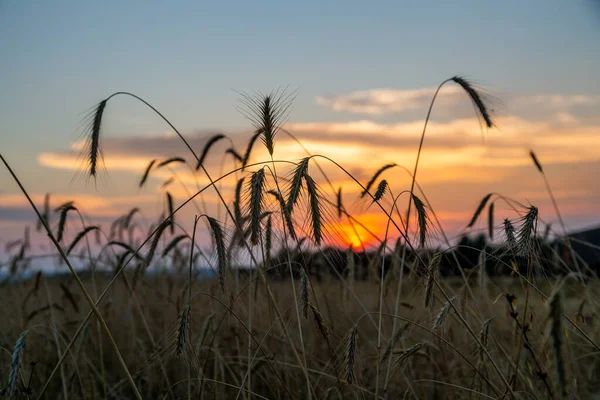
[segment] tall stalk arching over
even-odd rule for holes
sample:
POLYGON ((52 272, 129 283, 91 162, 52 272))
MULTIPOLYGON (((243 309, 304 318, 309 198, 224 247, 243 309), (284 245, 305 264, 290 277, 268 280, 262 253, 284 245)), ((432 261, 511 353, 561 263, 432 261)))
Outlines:
MULTIPOLYGON (((429 106, 419 144, 414 169, 412 174, 410 191, 404 229, 404 237, 407 241, 409 230, 410 218, 412 207, 414 191, 419 163, 429 120, 438 94, 444 85, 451 82, 458 84, 466 93, 473 104, 478 120, 483 122, 486 128, 491 128, 496 125, 491 114, 493 111, 488 103, 492 102, 491 98, 485 94, 480 92, 470 81, 461 76, 454 76, 441 82, 435 91, 429 106)), ((396 302, 394 311, 394 315, 398 315, 401 293, 401 281, 399 281, 397 287, 396 302)), ((391 367, 391 360, 388 360, 388 364, 384 387, 384 391, 387 386, 391 367)), ((406 246, 403 247, 400 265, 402 269, 405 262, 406 252, 406 246)), ((397 330, 397 319, 393 319, 393 331, 397 330)), ((424 238, 420 237, 423 243, 424 238)))
MULTIPOLYGON (((453 82, 457 84, 466 92, 473 104, 477 116, 480 121, 483 120, 485 127, 489 129, 496 125, 491 114, 493 111, 490 106, 492 99, 485 94, 480 92, 472 83, 463 77, 459 76, 455 76, 445 80, 438 86, 430 103, 419 144, 414 170, 412 176, 411 187, 410 191, 411 195, 414 193, 414 189, 420 157, 429 120, 430 119, 433 107, 439 92, 446 83, 453 82)), ((405 234, 408 234, 409 224, 409 219, 412 201, 412 196, 409 200, 406 222, 405 234)))

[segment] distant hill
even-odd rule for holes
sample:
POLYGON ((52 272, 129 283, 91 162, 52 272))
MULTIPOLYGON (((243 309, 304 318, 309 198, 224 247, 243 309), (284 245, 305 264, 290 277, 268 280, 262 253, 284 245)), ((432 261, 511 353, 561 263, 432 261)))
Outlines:
MULTIPOLYGON (((597 272, 600 271, 600 227, 596 227, 568 235, 571 245, 579 260, 583 261, 590 266, 592 270, 597 272)), ((556 243, 560 250, 561 257, 565 260, 570 260, 569 252, 563 241, 556 243)))

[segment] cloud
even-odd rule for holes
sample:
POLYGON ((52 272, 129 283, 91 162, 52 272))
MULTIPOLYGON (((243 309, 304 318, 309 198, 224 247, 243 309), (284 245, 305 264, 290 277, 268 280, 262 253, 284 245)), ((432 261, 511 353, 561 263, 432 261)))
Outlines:
MULTIPOLYGON (((436 88, 426 88, 410 90, 386 88, 372 89, 352 92, 345 94, 318 96, 316 100, 317 104, 337 112, 345 112, 373 116, 404 113, 411 111, 426 112, 435 93, 436 88)), ((556 114, 560 118, 570 112, 577 111, 588 112, 600 103, 600 96, 581 94, 566 95, 560 94, 548 94, 544 95, 530 95, 508 96, 502 101, 488 94, 488 99, 494 111, 497 106, 503 111, 508 110, 514 115, 524 115, 531 114, 535 116, 544 113, 556 114)), ((462 89, 456 86, 444 86, 437 95, 435 105, 435 115, 440 116, 451 117, 452 115, 461 117, 472 111, 468 98, 462 89)), ((568 121, 563 117, 561 122, 574 123, 573 119, 568 121)))
MULTIPOLYGON (((66 194, 50 194, 50 209, 53 210, 62 204, 73 201, 75 206, 85 215, 91 218, 110 218, 118 216, 123 212, 131 208, 131 204, 139 204, 150 203, 156 201, 156 196, 143 194, 126 196, 121 195, 109 197, 107 196, 76 193, 66 194)), ((0 215, 7 216, 13 209, 18 219, 36 219, 34 211, 30 206, 26 198, 20 194, 2 194, 0 197, 0 215)), ((29 195, 39 211, 43 211, 45 194, 41 193, 34 193, 29 195)), ((11 219, 1 217, 0 219, 11 219)))
MULTIPOLYGON (((533 148, 545 164, 579 162, 600 159, 600 126, 580 124, 557 124, 553 120, 535 121, 514 117, 498 117, 497 122, 499 128, 483 132, 476 118, 459 119, 446 122, 429 122, 420 168, 439 171, 437 175, 452 179, 448 171, 461 171, 463 179, 481 180, 482 176, 473 166, 498 168, 532 164, 527 151, 533 148)), ((307 152, 327 156, 349 169, 364 170, 375 168, 386 162, 396 162, 407 167, 414 165, 424 120, 401 123, 384 123, 366 120, 344 122, 290 123, 285 126, 303 146, 282 131, 276 136, 275 155, 278 160, 297 160, 306 156, 307 152)), ((103 141, 105 165, 108 170, 135 173, 139 179, 152 159, 163 160, 174 155, 185 156, 189 165, 174 164, 168 168, 152 169, 149 180, 156 186, 172 178, 174 171, 179 182, 193 187, 210 183, 203 173, 193 173, 194 161, 178 137, 160 134, 153 136, 119 138, 105 137, 103 141)), ((240 166, 224 151, 233 145, 242 154, 250 136, 249 132, 237 131, 228 133, 229 140, 222 140, 212 147, 205 164, 210 172, 215 176, 240 166)), ((79 156, 73 151, 40 154, 37 159, 41 165, 56 168, 77 170, 79 156)), ((199 154, 211 134, 193 133, 187 139, 199 154)), ((269 157, 261 142, 257 142, 253 149, 252 161, 267 161, 269 157)), ((425 181, 429 176, 421 176, 425 181)))
POLYGON ((4 206, 0 206, 0 221, 28 221, 35 220, 35 215, 34 211, 30 208, 24 207, 4 206))
MULTIPOLYGON (((443 123, 431 122, 428 126, 427 135, 425 139, 423 156, 431 160, 421 165, 485 165, 504 166, 527 165, 531 162, 526 151, 531 148, 544 155, 548 162, 559 163, 590 160, 597 160, 600 156, 600 150, 596 150, 600 142, 598 134, 600 126, 592 125, 564 126, 555 124, 551 121, 531 121, 516 117, 502 117, 497 120, 499 128, 483 133, 476 119, 462 119, 443 123)), ((354 152, 349 158, 362 163, 378 162, 382 159, 405 160, 401 163, 408 166, 414 161, 424 121, 404 123, 386 124, 363 120, 339 123, 295 124, 288 126, 301 140, 319 143, 337 143, 341 149, 348 147, 354 152), (364 157, 378 154, 377 158, 364 157), (357 154, 356 147, 361 149, 357 154)))
MULTIPOLYGON (((38 163, 43 166, 47 166, 59 169, 74 170, 80 170, 87 167, 78 154, 65 152, 42 152, 37 157, 38 163)), ((117 154, 103 156, 103 163, 109 169, 125 171, 137 171, 144 170, 150 161, 151 157, 142 157, 135 154, 128 154, 127 157, 122 157, 122 152, 121 155, 117 154)))
MULTIPOLYGON (((590 196, 594 194, 588 189, 582 188, 581 189, 561 190, 554 190, 553 194, 556 199, 564 199, 585 198, 590 196)), ((548 191, 541 189, 536 191, 530 190, 525 190, 517 193, 517 197, 526 198, 530 200, 542 200, 548 198, 548 191)))
POLYGON ((587 106, 600 104, 600 97, 588 95, 567 95, 553 94, 551 95, 545 95, 525 96, 516 98, 514 103, 529 104, 536 104, 559 109, 567 109, 578 106, 587 106))
MULTIPOLYGON (((140 159, 147 160, 158 156, 167 158, 167 157, 190 153, 189 150, 184 142, 174 132, 169 131, 153 134, 119 137, 115 136, 105 136, 101 138, 101 144, 102 150, 105 155, 109 155, 130 154, 133 149, 140 159)), ((195 130, 186 134, 185 139, 193 150, 199 155, 207 141, 212 137, 223 132, 195 130)), ((71 144, 71 149, 76 153, 85 153, 84 142, 78 141, 71 144)), ((225 140, 221 142, 230 146, 230 141, 225 140)))
POLYGON ((576 124, 580 122, 578 118, 570 113, 566 112, 559 112, 554 115, 554 120, 558 123, 567 125, 571 125, 576 124))
MULTIPOLYGON (((288 124, 286 128, 304 135, 322 135, 335 136, 348 135, 362 136, 371 140, 381 136, 391 140, 398 139, 403 140, 416 138, 420 139, 424 124, 424 120, 417 120, 408 122, 390 123, 382 123, 369 120, 358 120, 345 122, 305 123, 288 124)), ((427 128, 427 137, 435 137, 441 139, 465 139, 470 140, 474 139, 481 141, 483 131, 476 118, 464 118, 443 122, 429 121, 427 128)), ((497 120, 503 137, 511 136, 536 134, 551 127, 549 123, 541 121, 531 121, 516 117, 502 117, 497 120)), ((493 132, 486 137, 495 136, 493 132)))
MULTIPOLYGON (((381 88, 354 92, 344 95, 330 95, 316 97, 317 104, 333 110, 372 115, 379 115, 421 109, 428 106, 435 92, 436 88, 428 88, 412 90, 405 90, 385 89, 381 88)), ((436 103, 443 107, 447 107, 456 104, 460 99, 461 93, 461 89, 456 87, 444 87, 437 96, 436 103)))

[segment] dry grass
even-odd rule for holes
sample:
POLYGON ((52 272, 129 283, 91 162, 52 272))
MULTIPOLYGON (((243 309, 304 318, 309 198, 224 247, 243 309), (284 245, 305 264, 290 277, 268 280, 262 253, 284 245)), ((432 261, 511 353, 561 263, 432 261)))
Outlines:
MULTIPOLYGON (((220 294, 219 283, 195 281, 193 285, 192 313, 186 313, 185 293, 176 288, 185 288, 187 279, 165 274, 146 278, 136 290, 136 297, 153 337, 161 342, 156 349, 150 341, 126 284, 122 281, 114 285, 102 311, 144 398, 162 398, 170 384, 187 379, 187 367, 183 358, 178 358, 185 341, 189 342, 192 355, 201 366, 199 381, 192 381, 194 399, 202 393, 205 398, 235 398, 239 389, 225 384, 239 385, 250 361, 247 354, 248 338, 242 316, 252 311, 252 334, 260 348, 252 340, 253 391, 268 398, 289 398, 283 385, 293 394, 303 393, 305 382, 285 336, 274 327, 273 316, 269 315, 269 298, 261 289, 251 311, 243 300, 249 287, 245 279, 239 281, 241 292, 233 302, 227 294, 220 294), (157 357, 161 358, 167 371, 168 383, 160 370, 157 357), (173 331, 179 332, 176 349, 170 338, 173 331), (277 379, 267 360, 274 365, 284 384, 277 379)), ((356 282, 353 289, 358 300, 343 302, 343 283, 329 280, 312 286, 319 307, 311 306, 313 317, 302 321, 304 343, 313 391, 323 394, 329 388, 338 386, 337 360, 344 360, 344 383, 339 388, 342 398, 365 395, 375 391, 374 362, 377 328, 367 316, 377 314, 376 284, 369 282, 356 282)), ((384 346, 383 362, 390 356, 393 366, 387 392, 391 399, 400 396, 408 389, 415 398, 429 398, 437 389, 448 398, 467 396, 462 390, 436 387, 436 380, 470 388, 477 373, 464 357, 481 370, 486 362, 481 350, 463 331, 461 324, 450 313, 436 331, 448 344, 432 333, 437 317, 418 304, 422 285, 416 280, 405 284, 406 301, 415 309, 402 308, 398 318, 404 321, 384 346), (423 342, 426 346, 409 357, 408 349, 423 342)), ((544 384, 537 376, 538 372, 549 374, 550 384, 559 394, 564 377, 573 383, 569 390, 580 398, 588 398, 597 393, 599 358, 591 346, 571 327, 562 326, 569 333, 562 341, 563 371, 555 377, 555 354, 557 330, 554 321, 547 323, 548 307, 538 295, 528 304, 533 321, 528 329, 532 348, 541 361, 542 371, 538 371, 530 355, 524 361, 531 366, 521 370, 522 378, 518 390, 540 399, 548 397, 544 384), (585 364, 569 360, 586 360, 585 364)), ((58 360, 53 339, 48 329, 52 326, 49 311, 39 313, 27 322, 28 313, 45 300, 39 294, 23 309, 21 303, 36 282, 32 280, 3 286, 2 291, 2 347, 16 350, 21 328, 28 327, 27 343, 20 354, 22 366, 17 386, 20 392, 28 382, 35 396, 58 360), (31 362, 37 363, 30 382, 31 362)), ((106 381, 111 398, 129 398, 131 393, 107 343, 88 329, 78 340, 64 364, 71 398, 90 398, 99 395, 103 380, 98 374, 101 364, 98 350, 101 346, 105 357, 106 381)), ((525 296, 508 278, 492 283, 498 286, 490 298, 468 306, 466 318, 473 327, 481 327, 481 341, 505 371, 511 364, 510 354, 515 351, 515 332, 506 303, 493 299, 499 293, 517 290, 517 309, 522 308, 525 296)), ((80 313, 69 309, 69 302, 62 294, 59 283, 73 284, 69 277, 49 279, 51 295, 64 311, 55 311, 54 319, 61 340, 69 340, 89 309, 78 294, 80 313)), ((297 328, 289 282, 272 282, 271 286, 288 328, 293 331, 297 328)), ((565 313, 573 319, 580 302, 576 295, 579 285, 574 283, 564 289, 572 295, 565 299, 565 313)), ((391 333, 394 296, 384 297, 383 332, 391 333)), ((588 309, 586 323, 578 326, 597 339, 598 318, 588 309)), ((0 360, 0 367, 6 383, 15 366, 9 350, 0 360)), ((54 399, 62 389, 61 377, 55 377, 48 390, 54 399)), ((183 382, 171 389, 179 398, 187 393, 187 384, 183 382)), ((502 382, 489 372, 491 383, 500 389, 502 382)), ((493 390, 483 382, 482 393, 493 396, 493 390)), ((106 286, 108 280, 98 276, 98 286, 106 286)), ((461 283, 451 280, 444 285, 458 287, 461 283)), ((293 345, 299 348, 299 339, 296 334, 293 345)), ((596 283, 590 290, 599 290, 596 283)))

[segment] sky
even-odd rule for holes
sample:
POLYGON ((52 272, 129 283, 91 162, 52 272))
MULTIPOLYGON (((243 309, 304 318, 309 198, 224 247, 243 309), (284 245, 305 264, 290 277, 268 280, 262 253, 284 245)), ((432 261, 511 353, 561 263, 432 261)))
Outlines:
MULTIPOLYGON (((241 111, 240 93, 268 92, 284 88, 295 96, 285 127, 312 153, 331 157, 365 185, 377 169, 390 162, 401 165, 381 175, 389 182, 388 209, 393 205, 390 197, 410 188, 410 179, 402 167, 412 170, 429 102, 438 84, 456 74, 469 78, 490 98, 497 127, 483 132, 467 95, 452 82, 442 88, 432 113, 416 178, 447 237, 461 235, 481 198, 491 191, 540 209, 540 219, 558 231, 557 217, 541 177, 528 155, 533 149, 543 166, 568 231, 600 225, 600 187, 596 177, 600 171, 600 79, 600 3, 594 0, 481 2, 465 0, 451 3, 442 1, 338 2, 162 2, 0 1, 0 150, 38 206, 50 192, 52 208, 72 199, 90 223, 106 223, 138 206, 147 225, 165 211, 165 191, 171 193, 176 204, 182 204, 190 190, 207 183, 206 177, 192 174, 182 166, 154 170, 144 188, 137 185, 149 161, 181 156, 191 161, 191 155, 169 126, 139 102, 122 96, 112 99, 106 108, 102 130, 105 170, 96 184, 81 176, 85 118, 99 101, 117 91, 132 92, 148 101, 169 119, 199 153, 209 137, 222 132, 232 139, 218 142, 205 163, 213 178, 235 167, 233 159, 222 155, 230 145, 243 154, 253 128, 241 111), (175 171, 179 181, 162 187, 175 171)), ((341 186, 346 208, 371 231, 381 236, 385 231, 386 215, 360 197, 360 188, 338 168, 323 160, 322 165, 334 188, 329 187, 313 162, 311 169, 325 196, 332 198, 341 186)), ((35 224, 35 215, 3 165, 0 169, 0 246, 22 236, 25 225, 35 224)), ((371 240, 365 232, 356 232, 347 221, 337 221, 331 214, 332 243, 346 245, 371 240)), ((226 218, 214 192, 207 192, 200 205, 185 207, 177 217, 188 228, 204 205, 219 218, 226 218)), ((274 159, 296 161, 307 155, 297 143, 281 132, 277 136, 274 159)), ((519 217, 508 203, 498 200, 495 210, 497 228, 504 217, 519 217)), ((270 159, 259 142, 251 159, 256 162, 270 159)), ((230 200, 235 180, 225 180, 222 187, 230 200)), ((70 238, 80 230, 73 218, 70 238)), ((290 166, 281 163, 282 177, 290 166)))

